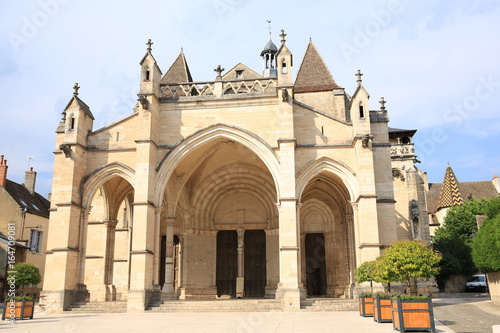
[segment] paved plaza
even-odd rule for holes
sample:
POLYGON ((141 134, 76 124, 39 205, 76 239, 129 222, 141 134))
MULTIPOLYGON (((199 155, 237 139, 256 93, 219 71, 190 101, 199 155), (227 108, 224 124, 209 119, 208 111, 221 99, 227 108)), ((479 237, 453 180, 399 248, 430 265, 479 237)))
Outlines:
MULTIPOLYGON (((132 313, 78 314, 69 314, 48 315, 44 313, 36 313, 33 320, 17 321, 14 326, 5 321, 0 324, 0 329, 6 332, 41 333, 48 333, 127 332, 134 333, 151 332, 200 333, 204 332, 231 333, 258 333, 340 332, 344 333, 349 332, 392 333, 393 328, 391 323, 378 324, 368 317, 360 317, 358 312, 352 311, 338 311, 334 312, 236 312, 170 313, 132 313)), ((438 322, 436 326, 438 332, 453 332, 438 322)))
MULTIPOLYGON (((144 332, 207 333, 211 332, 224 333, 306 333, 313 332, 366 333, 389 333, 394 332, 392 323, 375 323, 371 317, 361 317, 357 311, 291 312, 194 312, 172 313, 129 313, 77 314, 69 312, 62 314, 47 314, 42 311, 36 311, 33 320, 16 321, 15 326, 6 321, 0 322, 0 330, 7 332, 40 333, 56 333, 123 332, 140 333, 144 332)), ((492 333, 492 325, 500 325, 500 307, 492 304, 487 297, 480 295, 473 298, 469 296, 465 298, 455 297, 434 299, 434 313, 436 321, 436 333, 492 333)))

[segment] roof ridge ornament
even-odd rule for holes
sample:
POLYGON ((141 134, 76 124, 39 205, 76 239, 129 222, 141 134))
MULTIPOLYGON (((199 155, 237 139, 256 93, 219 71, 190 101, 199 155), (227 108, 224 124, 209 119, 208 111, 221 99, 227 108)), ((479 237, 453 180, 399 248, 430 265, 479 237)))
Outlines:
POLYGON ((284 29, 281 29, 281 34, 279 35, 281 38, 281 43, 284 44, 285 44, 286 40, 285 38, 287 35, 286 33, 285 35, 284 29))
POLYGON ((154 44, 151 40, 152 39, 148 39, 148 42, 145 44, 148 45, 147 51, 150 52, 151 52, 152 48, 151 46, 154 44))
POLYGON ((266 20, 266 21, 269 25, 267 29, 269 30, 269 35, 271 40, 272 31, 271 31, 272 29, 271 24, 271 20, 266 20))
POLYGON ((216 78, 217 80, 221 80, 222 79, 222 75, 221 74, 225 69, 220 66, 222 65, 218 64, 217 68, 214 69, 215 72, 217 72, 217 76, 216 78))
POLYGON ((79 84, 77 83, 75 83, 74 88, 73 86, 74 92, 73 94, 76 98, 78 95, 78 91, 80 88, 79 84))
POLYGON ((385 105, 386 103, 385 99, 383 98, 385 97, 381 97, 380 101, 379 102, 381 105, 380 110, 385 111, 386 109, 385 105))
POLYGON ((360 70, 358 69, 356 74, 354 75, 357 76, 357 81, 358 85, 361 85, 362 81, 361 77, 365 74, 362 74, 360 70))

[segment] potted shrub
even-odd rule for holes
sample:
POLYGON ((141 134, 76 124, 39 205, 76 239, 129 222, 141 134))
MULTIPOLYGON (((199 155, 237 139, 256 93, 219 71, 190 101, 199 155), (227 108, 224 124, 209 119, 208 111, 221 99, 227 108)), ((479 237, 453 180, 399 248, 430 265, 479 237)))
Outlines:
POLYGON ((34 298, 27 296, 15 296, 6 299, 2 316, 2 320, 8 319, 11 320, 18 319, 22 320, 27 318, 32 319, 34 312, 34 298))
POLYGON ((25 263, 17 263, 8 273, 7 279, 10 286, 15 286, 15 288, 10 289, 8 292, 6 301, 4 307, 4 311, 2 315, 2 320, 8 318, 12 320, 17 319, 33 318, 34 306, 34 299, 31 297, 25 297, 24 294, 23 287, 31 285, 35 285, 41 282, 41 276, 37 267, 33 265, 25 263), (19 293, 23 296, 16 296, 16 293, 19 293))
POLYGON ((359 299, 359 311, 361 316, 365 317, 369 317, 373 316, 373 287, 374 273, 375 261, 371 261, 362 263, 355 272, 355 277, 358 282, 370 282, 370 288, 371 292, 364 292, 360 294, 359 299))
POLYGON ((394 294, 382 293, 377 293, 374 298, 373 307, 373 313, 374 321, 380 323, 390 323, 393 321, 392 314, 392 297, 394 297, 394 294))
POLYGON ((366 317, 372 317, 373 315, 373 297, 372 293, 366 292, 364 292, 360 294, 359 299, 359 311, 361 316, 366 317))
POLYGON ((427 296, 400 295, 392 299, 392 313, 394 330, 399 330, 400 332, 417 331, 423 331, 436 332, 435 328, 433 310, 431 298, 427 296))

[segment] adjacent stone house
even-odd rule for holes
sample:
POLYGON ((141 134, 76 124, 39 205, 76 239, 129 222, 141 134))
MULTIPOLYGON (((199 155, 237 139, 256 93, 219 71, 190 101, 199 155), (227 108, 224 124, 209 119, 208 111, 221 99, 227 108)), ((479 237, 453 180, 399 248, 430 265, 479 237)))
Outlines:
MULTIPOLYGON (((0 158, 0 268, 1 290, 0 297, 5 297, 7 291, 6 276, 6 272, 9 270, 7 253, 9 248, 9 240, 8 236, 12 236, 17 240, 13 250, 15 251, 15 262, 25 262, 38 267, 43 278, 45 264, 46 237, 48 230, 50 202, 35 191, 36 177, 37 173, 31 167, 30 171, 26 171, 25 180, 22 185, 7 179, 7 172, 8 168, 7 161, 2 154, 0 158)), ((27 287, 24 289, 27 294, 38 297, 43 285, 43 279, 40 284, 31 288, 27 287)))

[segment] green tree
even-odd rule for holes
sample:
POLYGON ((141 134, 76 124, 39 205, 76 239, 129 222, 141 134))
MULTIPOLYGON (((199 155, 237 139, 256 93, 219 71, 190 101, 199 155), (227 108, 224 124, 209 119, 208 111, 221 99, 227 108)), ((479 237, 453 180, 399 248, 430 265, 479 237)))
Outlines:
POLYGON ((472 257, 478 269, 484 273, 500 271, 500 198, 496 198, 491 200, 490 200, 486 209, 486 213, 488 217, 484 222, 473 241, 472 246, 472 257))
POLYGON ((25 263, 17 263, 10 272, 10 276, 12 281, 16 281, 14 282, 16 287, 21 293, 23 297, 24 295, 23 287, 32 285, 36 285, 41 282, 41 276, 38 268, 31 264, 25 263))
POLYGON ((370 282, 370 287, 372 294, 373 292, 373 281, 375 281, 375 268, 376 262, 374 261, 369 261, 362 264, 361 264, 355 272, 355 275, 357 282, 361 283, 362 282, 370 282))
POLYGON ((471 274, 477 271, 472 258, 472 249, 471 247, 472 241, 477 231, 476 215, 484 215, 489 205, 489 200, 473 200, 464 202, 464 204, 459 206, 454 206, 449 209, 445 218, 443 226, 438 228, 433 239, 433 247, 442 254, 442 259, 440 263, 440 272, 437 277, 437 281, 440 288, 443 289, 446 282, 451 275, 462 274, 471 274))
POLYGON ((416 241, 406 241, 395 242, 391 247, 387 248, 380 259, 380 267, 382 275, 386 277, 390 281, 400 281, 406 283, 407 291, 411 291, 411 278, 429 278, 439 273, 439 264, 441 260, 441 254, 426 245, 416 241))

